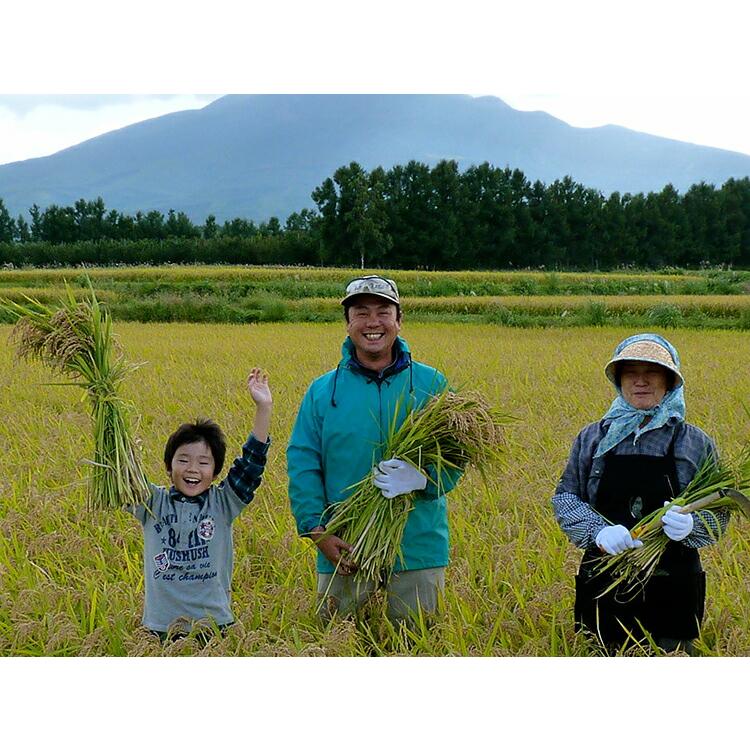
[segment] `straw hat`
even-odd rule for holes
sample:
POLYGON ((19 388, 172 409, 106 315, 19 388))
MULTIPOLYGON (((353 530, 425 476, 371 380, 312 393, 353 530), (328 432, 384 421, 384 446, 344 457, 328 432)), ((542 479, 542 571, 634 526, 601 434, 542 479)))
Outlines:
POLYGON ((684 384, 684 379, 679 369, 679 364, 675 362, 674 358, 668 349, 657 342, 649 340, 639 340, 627 345, 612 358, 605 367, 605 373, 607 377, 613 384, 617 385, 615 378, 617 363, 627 361, 654 363, 662 366, 674 374, 676 378, 674 387, 678 387, 684 384))

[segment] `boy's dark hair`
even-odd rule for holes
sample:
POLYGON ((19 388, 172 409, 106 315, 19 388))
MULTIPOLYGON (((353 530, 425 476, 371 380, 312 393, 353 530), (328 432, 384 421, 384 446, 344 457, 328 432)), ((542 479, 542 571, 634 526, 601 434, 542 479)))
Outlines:
POLYGON ((167 472, 171 471, 171 464, 177 449, 183 445, 205 441, 209 447, 215 462, 214 477, 218 475, 223 467, 226 453, 226 439, 224 433, 217 423, 210 419, 199 418, 193 423, 183 423, 168 438, 164 452, 164 461, 167 472))
MULTIPOLYGON (((350 308, 354 305, 354 298, 352 301, 344 305, 343 311, 345 319, 348 324, 349 321, 349 312, 350 308)), ((396 309, 396 315, 397 321, 401 321, 401 308, 399 304, 391 303, 396 309)))

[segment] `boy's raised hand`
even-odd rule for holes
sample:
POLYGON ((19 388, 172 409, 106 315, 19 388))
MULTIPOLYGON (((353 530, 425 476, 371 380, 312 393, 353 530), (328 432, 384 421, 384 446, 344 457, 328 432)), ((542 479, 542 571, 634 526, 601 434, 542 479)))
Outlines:
POLYGON ((247 379, 247 388, 255 404, 259 406, 270 406, 272 403, 272 396, 268 382, 268 375, 256 367, 252 369, 247 379))
POLYGON ((257 368, 253 368, 247 379, 247 387, 251 397, 257 407, 252 432, 260 442, 267 442, 269 435, 272 406, 272 397, 268 381, 268 375, 257 368))

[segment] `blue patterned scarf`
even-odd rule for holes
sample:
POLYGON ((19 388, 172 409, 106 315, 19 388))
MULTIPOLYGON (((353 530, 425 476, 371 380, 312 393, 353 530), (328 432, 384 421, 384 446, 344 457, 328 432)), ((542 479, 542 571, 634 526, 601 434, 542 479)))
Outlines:
MULTIPOLYGON (((623 398, 620 387, 616 387, 619 393, 602 419, 609 424, 608 432, 600 443, 593 458, 602 456, 627 437, 634 433, 634 444, 643 433, 664 426, 672 416, 684 422, 685 413, 684 386, 680 385, 666 393, 658 405, 650 409, 637 409, 623 398), (646 416, 652 417, 644 427, 640 426, 646 416)), ((679 355, 673 346, 664 338, 655 334, 641 334, 627 338, 615 348, 615 357, 627 346, 639 341, 654 341, 669 351, 678 370, 680 366, 679 355)))

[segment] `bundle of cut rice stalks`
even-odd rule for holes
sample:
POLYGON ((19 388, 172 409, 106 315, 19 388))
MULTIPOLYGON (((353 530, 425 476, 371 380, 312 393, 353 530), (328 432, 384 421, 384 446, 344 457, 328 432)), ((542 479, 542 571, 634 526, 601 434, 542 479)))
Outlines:
POLYGON ((87 462, 90 468, 87 495, 88 507, 95 509, 107 509, 143 502, 150 491, 142 469, 139 446, 131 432, 130 421, 131 405, 120 397, 118 390, 122 380, 136 367, 127 363, 120 352, 115 350, 110 314, 100 305, 89 280, 89 295, 79 302, 66 284, 66 296, 57 308, 49 307, 30 297, 23 304, 7 300, 0 301, 0 305, 17 319, 11 335, 19 357, 28 360, 37 359, 55 371, 68 376, 88 394, 93 424, 94 444, 94 459, 87 462))
POLYGON ((697 513, 710 533, 718 534, 720 527, 715 511, 721 508, 740 512, 750 519, 750 500, 747 496, 750 492, 750 450, 746 449, 733 461, 717 462, 710 458, 704 463, 682 493, 669 504, 642 518, 631 530, 631 537, 642 540, 643 546, 627 550, 617 555, 606 556, 596 563, 597 573, 605 573, 612 577, 612 583, 602 592, 601 596, 621 585, 623 594, 637 594, 657 569, 661 558, 670 540, 663 531, 662 518, 671 507, 682 513, 697 513))
MULTIPOLYGON (((397 405, 383 452, 384 456, 402 459, 426 474, 438 494, 442 494, 442 478, 445 471, 461 471, 471 465, 481 472, 492 462, 500 458, 504 432, 503 427, 516 420, 489 406, 482 396, 475 393, 458 393, 447 390, 430 399, 423 408, 411 411, 398 429, 394 426, 399 409, 397 405)), ((401 541, 409 513, 414 506, 414 493, 403 494, 390 499, 384 497, 372 481, 373 475, 369 474, 352 488, 353 494, 336 505, 326 526, 326 533, 338 536, 354 547, 348 558, 357 565, 355 579, 379 580, 393 569, 400 552, 401 541)))

